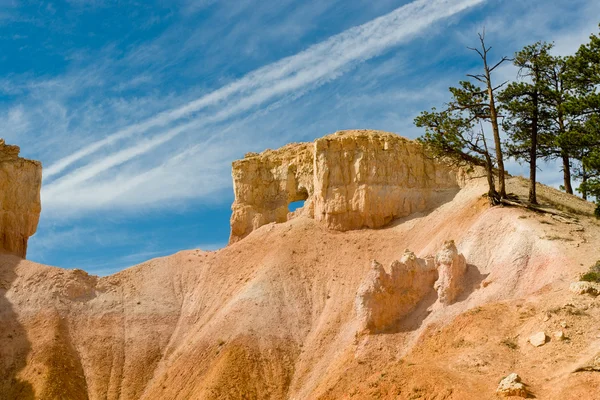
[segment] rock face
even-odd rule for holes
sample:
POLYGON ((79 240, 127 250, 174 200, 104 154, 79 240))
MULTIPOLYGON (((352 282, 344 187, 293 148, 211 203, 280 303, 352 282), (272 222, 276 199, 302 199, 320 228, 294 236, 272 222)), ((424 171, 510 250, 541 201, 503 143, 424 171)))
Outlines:
POLYGON ((277 151, 268 150, 260 154, 252 153, 247 154, 245 158, 234 162, 232 171, 235 200, 232 207, 230 242, 235 242, 261 226, 271 222, 285 222, 288 218, 288 206, 291 202, 308 199, 309 193, 313 193, 313 151, 310 143, 288 144, 277 151))
POLYGON ((356 311, 362 330, 373 331, 379 331, 384 330, 413 310, 418 303, 429 293, 437 277, 435 268, 431 259, 426 260, 417 258, 414 254, 406 249, 401 259, 392 262, 388 273, 381 264, 373 259, 371 269, 361 284, 356 295, 355 305, 356 311))
POLYGON ((379 228, 398 218, 435 207, 459 190, 460 172, 426 156, 420 144, 391 133, 365 130, 337 132, 309 143, 291 144, 274 151, 268 150, 260 154, 250 153, 244 159, 234 162, 232 171, 235 199, 232 209, 230 242, 236 242, 261 226, 271 222, 284 222, 294 216, 288 212, 288 204, 294 201, 305 200, 304 214, 324 223, 328 228, 342 231, 364 228, 379 228))
POLYGON ((0 139, 0 251, 11 253, 25 258, 28 238, 35 233, 41 211, 40 192, 42 177, 42 168, 39 162, 25 159, 18 157, 20 149, 16 146, 5 145, 4 139, 0 139))
POLYGON ((435 283, 434 287, 438 293, 438 298, 441 304, 452 304, 464 288, 464 278, 467 268, 465 257, 461 254, 459 254, 454 242, 451 240, 445 242, 443 248, 436 256, 435 262, 439 278, 435 283))

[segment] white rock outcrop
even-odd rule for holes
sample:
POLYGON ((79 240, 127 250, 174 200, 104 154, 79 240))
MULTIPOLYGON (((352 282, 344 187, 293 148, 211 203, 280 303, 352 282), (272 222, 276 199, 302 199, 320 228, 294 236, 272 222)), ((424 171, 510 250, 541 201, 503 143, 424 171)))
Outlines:
POLYGON ((355 309, 359 324, 359 330, 373 332, 386 330, 415 310, 418 304, 429 294, 438 294, 438 301, 442 306, 453 303, 464 289, 465 274, 467 267, 465 257, 457 251, 454 241, 450 240, 444 243, 442 248, 435 257, 418 258, 412 251, 405 250, 400 260, 393 261, 387 269, 375 260, 371 261, 371 268, 359 286, 355 299, 355 309))
POLYGON ((538 347, 542 346, 547 342, 548 338, 545 332, 541 331, 534 334, 530 336, 528 340, 530 344, 536 347, 538 347))
POLYGON ((436 256, 435 263, 438 273, 438 280, 435 282, 434 287, 438 294, 438 299, 440 303, 448 305, 453 303, 464 289, 465 283, 465 274, 467 270, 466 258, 461 254, 459 254, 454 241, 450 240, 444 243, 443 247, 436 256))
POLYGON ((230 242, 238 241, 259 227, 271 222, 284 222, 294 216, 288 213, 288 204, 293 201, 306 200, 303 213, 325 224, 328 228, 342 231, 363 228, 379 228, 398 218, 433 208, 457 192, 463 179, 461 171, 426 156, 420 144, 391 133, 367 130, 339 131, 309 143, 290 144, 279 149, 247 154, 246 158, 233 162, 232 173, 235 198, 232 208, 230 242))
POLYGON ((0 139, 0 251, 11 253, 22 257, 26 255, 28 238, 36 232, 41 210, 40 192, 42 177, 42 168, 40 162, 19 158, 19 147, 6 145, 3 139, 0 139))
POLYGON ((438 276, 432 261, 418 258, 411 252, 406 249, 401 259, 392 262, 388 271, 377 261, 372 261, 371 268, 359 287, 355 300, 355 306, 357 317, 360 322, 361 330, 374 331, 382 331, 401 319, 413 310, 420 301, 432 290, 432 286, 438 276))
POLYGON ((512 373, 502 379, 496 391, 497 394, 503 397, 513 397, 511 396, 527 398, 530 395, 526 387, 521 381, 521 379, 518 374, 512 373))
POLYGON ((583 281, 579 281, 577 282, 572 282, 570 285, 569 290, 574 293, 580 295, 589 294, 593 296, 597 296, 600 295, 600 283, 591 282, 583 281))

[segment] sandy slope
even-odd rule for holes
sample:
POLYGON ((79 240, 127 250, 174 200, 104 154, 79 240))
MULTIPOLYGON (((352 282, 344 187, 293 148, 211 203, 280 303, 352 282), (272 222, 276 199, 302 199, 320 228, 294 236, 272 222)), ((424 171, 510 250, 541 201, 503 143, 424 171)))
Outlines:
MULTIPOLYGON (((79 399, 326 398, 491 399, 500 378, 516 371, 539 399, 600 399, 600 372, 570 372, 600 352, 600 299, 570 294, 568 284, 600 257, 600 227, 594 219, 579 214, 576 222, 515 208, 498 207, 490 209, 481 195, 486 188, 476 180, 439 208, 427 214, 411 216, 384 229, 341 232, 329 231, 309 218, 299 217, 286 223, 265 225, 243 240, 217 252, 187 251, 150 261, 108 277, 98 279, 79 270, 65 270, 0 255, 0 399, 79 399), (359 334, 354 309, 355 294, 373 258, 387 266, 408 248, 421 256, 435 253, 446 239, 454 239, 469 263, 467 290, 456 304, 443 308, 432 293, 413 314, 386 332, 371 335, 359 334), (530 334, 543 329, 550 335, 561 328, 570 340, 553 340, 537 349, 526 342, 530 334)), ((592 205, 543 187, 540 196, 574 212, 591 214, 592 205)), ((525 181, 512 177, 509 191, 526 194, 525 181)))

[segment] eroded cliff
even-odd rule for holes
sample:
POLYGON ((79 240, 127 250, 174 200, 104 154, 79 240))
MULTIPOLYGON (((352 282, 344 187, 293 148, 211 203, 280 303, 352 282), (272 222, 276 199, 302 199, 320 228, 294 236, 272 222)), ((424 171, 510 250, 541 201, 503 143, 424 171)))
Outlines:
MULTIPOLYGON (((333 193, 349 193, 349 161, 339 166, 325 162, 329 173, 317 166, 314 142, 250 156, 234 171, 245 185, 235 187, 247 207, 238 209, 251 223, 240 230, 278 217, 287 222, 266 226, 236 243, 216 251, 191 250, 151 260, 108 277, 94 277, 80 270, 66 270, 39 264, 8 254, 0 254, 0 399, 84 399, 97 400, 258 398, 263 399, 404 399, 425 398, 470 400, 495 397, 499 381, 511 372, 518 373, 536 398, 595 400, 600 389, 600 376, 597 372, 600 297, 577 285, 573 294, 568 284, 599 259, 600 227, 592 217, 594 206, 542 185, 537 190, 544 207, 580 208, 576 220, 514 207, 488 207, 485 179, 469 179, 455 196, 453 182, 447 192, 453 198, 438 207, 382 229, 333 230, 316 217, 316 176, 326 177, 333 193), (533 333, 560 331, 562 337, 552 336, 538 348, 527 341, 533 333), (308 204, 291 219, 286 210, 288 201, 306 197, 308 204), (339 174, 341 185, 330 184, 339 174)), ((528 181, 511 176, 506 189, 522 200, 528 197, 528 181)), ((417 193, 422 193, 427 207, 434 205, 427 190, 439 190, 431 183, 408 180, 417 193)), ((384 168, 360 159, 370 177, 388 173, 384 168)), ((338 157, 356 157, 358 150, 349 150, 338 157)), ((333 158, 334 136, 325 151, 333 158)), ((385 150, 378 149, 362 153, 362 158, 385 150)), ((341 194, 330 197, 336 201, 347 201, 341 194)), ((408 178, 418 166, 409 165, 408 178)))
POLYGON ((22 257, 26 255, 28 238, 36 232, 41 210, 40 193, 42 177, 42 170, 41 163, 19 157, 19 147, 5 144, 4 140, 0 138, 0 251, 11 253, 22 257))
POLYGON ((421 145, 392 133, 369 130, 350 130, 337 132, 309 143, 290 144, 277 150, 268 150, 260 154, 250 153, 242 160, 234 162, 232 171, 235 199, 232 209, 230 242, 236 242, 261 226, 271 222, 283 222, 300 213, 304 214, 324 223, 328 228, 341 231, 364 228, 379 228, 398 218, 433 208, 458 191, 461 179, 459 171, 426 156, 421 145), (306 200, 302 212, 288 213, 289 202, 306 200))

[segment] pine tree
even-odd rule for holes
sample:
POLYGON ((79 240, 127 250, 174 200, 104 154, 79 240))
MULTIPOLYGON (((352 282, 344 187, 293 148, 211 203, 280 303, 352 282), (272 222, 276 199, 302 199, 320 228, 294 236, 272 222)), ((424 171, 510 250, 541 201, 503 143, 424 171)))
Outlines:
POLYGON ((587 200, 589 196, 595 197, 596 202, 598 206, 596 210, 596 215, 600 218, 600 118, 600 113, 595 113, 587 116, 585 122, 581 124, 580 129, 574 133, 572 139, 576 144, 572 146, 576 151, 576 157, 580 162, 579 166, 575 171, 577 177, 582 181, 578 189, 584 199, 587 200))
POLYGON ((536 185, 537 159, 544 156, 543 147, 552 141, 552 115, 547 106, 551 95, 546 78, 546 72, 552 64, 552 59, 549 53, 551 45, 543 42, 538 42, 523 49, 515 54, 513 62, 515 66, 519 67, 519 81, 510 83, 498 97, 503 104, 502 109, 506 114, 503 123, 504 130, 508 133, 510 140, 507 147, 509 155, 519 160, 524 160, 529 163, 529 194, 528 199, 531 204, 537 204, 536 185))
POLYGON ((445 110, 437 111, 434 107, 431 112, 423 111, 415 120, 415 126, 425 128, 425 134, 418 139, 435 157, 443 158, 459 166, 481 166, 485 168, 488 184, 488 197, 491 205, 497 205, 500 201, 500 197, 495 187, 494 174, 494 160, 489 150, 481 121, 489 116, 487 91, 480 88, 467 81, 462 81, 459 88, 450 87, 452 99, 445 110))
POLYGON ((589 195, 594 196, 598 205, 596 212, 600 214, 600 201, 599 197, 600 191, 600 132, 600 35, 591 34, 589 43, 581 45, 577 52, 569 61, 570 78, 577 84, 577 94, 575 100, 569 103, 569 112, 579 116, 579 130, 569 139, 576 157, 581 164, 576 171, 578 177, 582 182, 578 190, 582 193, 582 198, 587 199, 589 195))
POLYGON ((569 194, 573 194, 571 166, 571 160, 577 149, 573 140, 574 131, 578 128, 578 115, 571 112, 571 105, 576 99, 575 95, 577 86, 576 82, 572 79, 569 57, 564 57, 548 55, 548 65, 542 72, 543 78, 547 85, 547 95, 543 99, 551 115, 553 126, 549 142, 541 143, 541 151, 547 159, 560 158, 562 163, 564 190, 569 194))

